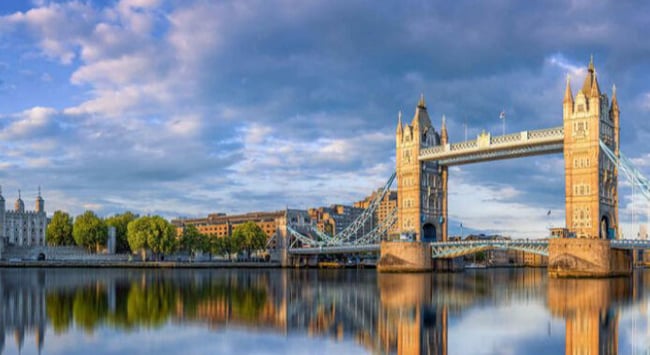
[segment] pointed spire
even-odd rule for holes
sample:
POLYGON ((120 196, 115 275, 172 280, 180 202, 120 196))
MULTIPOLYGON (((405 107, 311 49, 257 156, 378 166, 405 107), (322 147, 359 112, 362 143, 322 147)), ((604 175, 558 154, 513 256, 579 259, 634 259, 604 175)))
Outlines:
POLYGON ((398 121, 397 128, 396 130, 398 134, 401 134, 403 131, 402 116, 402 112, 400 111, 402 110, 398 111, 398 121))
POLYGON ((417 107, 419 108, 426 109, 426 105, 423 93, 421 93, 420 99, 419 99, 417 107))
POLYGON ((600 90, 599 90, 596 78, 594 62, 593 61, 593 56, 592 54, 588 68, 588 71, 586 76, 581 90, 584 95, 588 97, 596 95, 600 95, 600 90), (592 86, 596 85, 595 90, 592 86))
POLYGON ((443 113, 442 117, 441 134, 441 144, 447 144, 448 142, 448 134, 446 124, 446 117, 443 113))
POLYGON ((612 86, 612 95, 610 111, 619 111, 619 107, 618 105, 616 92, 616 88, 615 84, 613 85, 612 86))
POLYGON ((599 86, 597 80, 597 75, 596 71, 594 71, 592 80, 593 80, 591 87, 591 91, 590 93, 592 97, 599 97, 600 95, 600 91, 599 86))
POLYGON ((39 184, 38 189, 38 198, 41 198, 41 187, 39 184))
POLYGON ((573 102, 572 91, 570 85, 570 76, 571 75, 567 74, 566 79, 566 85, 564 99, 563 103, 571 103, 573 102))
POLYGON ((21 191, 22 190, 18 189, 18 199, 21 199, 21 191))

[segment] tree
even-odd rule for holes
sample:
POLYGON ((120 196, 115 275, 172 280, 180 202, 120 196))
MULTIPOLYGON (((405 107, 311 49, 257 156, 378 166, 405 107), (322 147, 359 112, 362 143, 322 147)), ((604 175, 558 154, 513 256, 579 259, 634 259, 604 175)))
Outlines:
POLYGON ((128 225, 131 221, 135 220, 138 216, 129 211, 122 214, 117 214, 105 220, 107 225, 115 228, 116 232, 116 250, 118 253, 123 252, 130 252, 131 250, 128 242, 127 235, 127 231, 128 225))
POLYGON ((130 222, 127 226, 127 240, 130 248, 132 252, 142 251, 147 248, 147 235, 149 227, 148 226, 149 222, 148 221, 149 217, 140 217, 130 222))
POLYGON ((73 221, 69 214, 58 209, 54 214, 46 230, 46 240, 48 245, 60 246, 63 245, 74 245, 75 241, 73 237, 73 221))
POLYGON ((267 239, 267 235, 255 222, 249 221, 236 227, 233 232, 232 237, 236 240, 241 240, 242 249, 246 250, 248 258, 250 258, 252 252, 257 251, 263 249, 266 245, 267 239))
POLYGON ((181 249, 186 251, 190 253, 209 251, 209 242, 208 237, 204 234, 200 233, 197 228, 193 225, 184 226, 183 231, 180 237, 179 246, 181 249))
POLYGON ((100 246, 105 244, 107 240, 107 227, 104 221, 91 211, 87 211, 76 217, 73 228, 73 236, 77 245, 84 247, 90 250, 95 249, 96 252, 100 246))
POLYGON ((152 252, 159 255, 172 253, 176 248, 176 231, 174 226, 162 217, 158 216, 150 217, 150 232, 147 237, 147 243, 152 252))
POLYGON ((217 237, 212 239, 211 243, 211 251, 216 255, 226 255, 230 261, 232 254, 239 253, 242 249, 242 244, 243 240, 240 238, 234 238, 234 236, 227 236, 225 237, 217 237))
POLYGON ((127 237, 130 248, 134 251, 142 251, 147 248, 157 255, 172 253, 176 247, 176 232, 174 226, 160 216, 144 216, 130 222, 127 227, 127 237))

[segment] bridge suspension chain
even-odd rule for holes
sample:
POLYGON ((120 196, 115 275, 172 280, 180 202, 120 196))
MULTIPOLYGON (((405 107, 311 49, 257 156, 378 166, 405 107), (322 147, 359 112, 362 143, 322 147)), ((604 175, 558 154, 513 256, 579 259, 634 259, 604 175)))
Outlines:
POLYGON ((396 206, 387 217, 383 220, 371 231, 360 238, 354 241, 354 244, 360 245, 365 244, 370 244, 379 243, 382 236, 387 234, 388 230, 397 222, 398 210, 396 206))
POLYGON ((366 224, 369 219, 373 217, 375 211, 389 190, 396 177, 396 172, 393 173, 381 190, 375 197, 370 204, 368 208, 363 211, 361 215, 354 220, 349 226, 339 233, 338 233, 331 239, 335 243, 342 244, 348 242, 356 236, 357 236, 359 230, 366 224))
POLYGON ((639 170, 635 168, 632 162, 619 151, 618 157, 601 139, 600 144, 601 148, 609 160, 617 166, 627 177, 631 184, 639 188, 639 190, 644 197, 650 202, 650 182, 639 170))

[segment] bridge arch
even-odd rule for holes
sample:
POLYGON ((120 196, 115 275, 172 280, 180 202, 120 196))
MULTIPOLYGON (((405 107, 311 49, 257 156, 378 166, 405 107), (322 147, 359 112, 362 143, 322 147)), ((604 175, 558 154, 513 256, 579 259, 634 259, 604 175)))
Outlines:
POLYGON ((600 220, 600 227, 599 225, 600 234, 599 232, 600 239, 610 239, 609 233, 610 223, 609 218, 607 215, 603 215, 600 220))
POLYGON ((437 239, 437 235, 435 226, 431 223, 425 223, 422 228, 422 241, 425 242, 435 242, 437 239))

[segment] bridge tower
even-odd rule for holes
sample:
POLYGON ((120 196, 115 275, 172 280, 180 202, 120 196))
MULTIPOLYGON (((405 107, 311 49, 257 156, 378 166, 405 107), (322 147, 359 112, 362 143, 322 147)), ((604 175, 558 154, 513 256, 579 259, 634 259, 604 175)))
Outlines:
POLYGON ((443 116, 442 136, 435 131, 428 114, 424 97, 421 96, 416 108, 411 124, 403 125, 400 114, 396 131, 396 166, 398 190, 398 233, 413 235, 415 240, 425 242, 445 240, 447 236, 446 205, 446 167, 442 168, 435 162, 419 162, 419 153, 422 148, 440 145, 442 139, 446 140, 447 133, 443 116))
POLYGON ((618 238, 619 223, 618 214, 618 172, 616 166, 609 160, 600 147, 600 141, 607 145, 617 155, 619 151, 619 109, 614 88, 610 105, 607 95, 601 93, 597 79, 592 56, 583 85, 574 98, 568 78, 563 103, 564 150, 565 172, 565 204, 566 226, 569 235, 576 238, 553 238, 549 240, 549 264, 548 269, 551 276, 567 277, 581 276, 594 277, 630 274, 632 270, 631 253, 626 250, 618 250, 611 247, 610 239, 618 238))
POLYGON ((617 169, 601 150, 599 143, 601 139, 613 151, 618 154, 619 146, 619 110, 614 89, 610 107, 607 95, 600 92, 592 57, 582 88, 578 91, 574 101, 568 77, 563 104, 565 174, 566 216, 566 228, 578 238, 613 239, 618 237, 618 216, 617 169))

